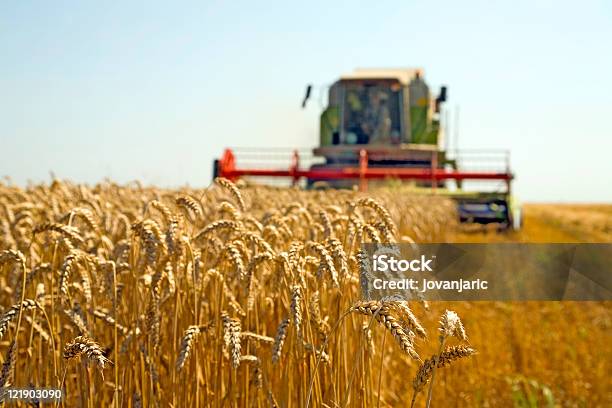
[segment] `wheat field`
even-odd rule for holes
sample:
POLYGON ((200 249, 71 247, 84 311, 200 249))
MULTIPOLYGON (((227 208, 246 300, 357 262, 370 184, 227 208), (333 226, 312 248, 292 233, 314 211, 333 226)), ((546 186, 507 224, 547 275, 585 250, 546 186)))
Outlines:
POLYGON ((109 182, 90 187, 62 181, 22 188, 0 184, 0 390, 16 387, 53 387, 65 390, 60 406, 195 407, 321 407, 430 406, 606 406, 612 402, 609 380, 610 326, 609 303, 400 302, 368 302, 360 300, 359 267, 362 242, 444 242, 462 239, 456 233, 454 205, 445 198, 402 194, 382 188, 369 195, 350 191, 307 191, 256 186, 219 179, 207 189, 157 189, 134 184, 123 187, 109 182))

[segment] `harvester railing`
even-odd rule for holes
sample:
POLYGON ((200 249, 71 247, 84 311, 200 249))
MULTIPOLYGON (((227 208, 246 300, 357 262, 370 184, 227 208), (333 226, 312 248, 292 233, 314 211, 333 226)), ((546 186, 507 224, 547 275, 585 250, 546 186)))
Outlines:
MULTIPOLYGON (((507 169, 496 171, 466 171, 455 168, 449 169, 438 165, 438 152, 432 152, 431 167, 427 168, 386 167, 374 166, 369 165, 367 149, 360 149, 358 166, 350 166, 335 168, 306 168, 301 165, 301 157, 298 151, 294 150, 291 154, 290 164, 283 168, 273 168, 241 167, 237 162, 236 157, 231 149, 226 149, 218 162, 216 171, 218 175, 233 180, 244 176, 275 177, 289 178, 295 185, 303 178, 314 180, 335 180, 348 179, 359 180, 359 186, 361 191, 367 190, 367 180, 393 179, 431 181, 433 189, 439 181, 450 180, 460 181, 467 180, 497 180, 506 182, 509 191, 513 174, 507 169)), ((279 160, 283 158, 287 160, 287 150, 266 150, 266 154, 278 156, 279 160)), ((261 160, 261 152, 255 153, 261 160)))

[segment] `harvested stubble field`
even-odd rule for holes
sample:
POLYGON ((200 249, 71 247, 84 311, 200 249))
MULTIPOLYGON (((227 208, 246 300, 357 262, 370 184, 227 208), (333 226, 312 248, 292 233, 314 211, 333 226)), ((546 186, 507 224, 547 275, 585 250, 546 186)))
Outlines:
MULTIPOLYGON (((425 406, 429 392, 432 406, 608 406, 612 401, 610 386, 610 303, 531 302, 377 303, 360 301, 358 270, 360 242, 382 241, 425 242, 519 239, 518 235, 456 233, 452 203, 440 198, 400 194, 380 189, 369 196, 348 191, 306 191, 245 186, 219 180, 207 190, 166 190, 106 183, 91 188, 58 181, 25 189, 0 185, 0 351, 1 357, 0 389, 10 386, 62 387, 65 391, 64 406, 241 406, 332 406, 425 406)), ((545 222, 526 213, 526 226, 545 222)))

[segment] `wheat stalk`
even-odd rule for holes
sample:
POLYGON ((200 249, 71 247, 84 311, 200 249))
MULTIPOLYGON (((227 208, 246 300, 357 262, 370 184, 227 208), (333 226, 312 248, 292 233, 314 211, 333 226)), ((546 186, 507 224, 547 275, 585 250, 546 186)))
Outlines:
POLYGON ((431 369, 431 381, 428 389, 427 404, 427 408, 430 406, 433 393, 433 386, 435 378, 436 369, 439 361, 440 361, 447 338, 454 336, 462 340, 467 340, 467 336, 461 321, 457 313, 449 310, 445 310, 440 319, 439 326, 439 330, 440 334, 439 339, 440 344, 438 354, 433 357, 434 360, 431 369))

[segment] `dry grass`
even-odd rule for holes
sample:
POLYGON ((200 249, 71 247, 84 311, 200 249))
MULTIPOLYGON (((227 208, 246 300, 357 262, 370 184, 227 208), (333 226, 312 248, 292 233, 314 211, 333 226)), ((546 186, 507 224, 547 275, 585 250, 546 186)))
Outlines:
POLYGON ((432 386, 432 406, 512 405, 523 394, 544 402, 550 392, 559 404, 601 406, 611 398, 606 385, 610 359, 592 351, 606 352, 610 323, 607 304, 463 303, 432 305, 360 302, 358 272, 360 243, 367 241, 439 242, 455 239, 452 203, 435 197, 403 196, 382 190, 368 196, 348 191, 306 191, 235 185, 222 181, 205 190, 164 190, 137 186, 122 187, 108 183, 89 188, 64 182, 22 189, 0 185, 0 337, 3 384, 63 387, 66 393, 65 406, 283 406, 408 406, 414 394, 417 407, 425 405, 426 384, 432 386), (439 340, 434 334, 441 315, 443 332, 439 340), (449 308, 462 318, 458 324, 449 308))

